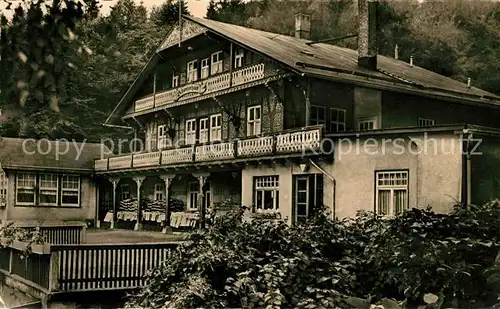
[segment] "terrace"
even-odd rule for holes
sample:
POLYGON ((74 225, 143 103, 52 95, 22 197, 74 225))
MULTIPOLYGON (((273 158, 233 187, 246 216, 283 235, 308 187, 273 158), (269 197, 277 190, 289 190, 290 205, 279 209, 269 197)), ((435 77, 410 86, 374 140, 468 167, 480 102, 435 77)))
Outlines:
POLYGON ((322 135, 322 126, 312 126, 303 128, 285 131, 275 134, 233 141, 229 141, 207 145, 203 144, 151 152, 136 153, 95 160, 95 171, 98 173, 103 173, 141 168, 154 168, 193 164, 207 162, 231 162, 244 161, 253 158, 271 158, 281 156, 300 155, 311 154, 321 149, 322 135))

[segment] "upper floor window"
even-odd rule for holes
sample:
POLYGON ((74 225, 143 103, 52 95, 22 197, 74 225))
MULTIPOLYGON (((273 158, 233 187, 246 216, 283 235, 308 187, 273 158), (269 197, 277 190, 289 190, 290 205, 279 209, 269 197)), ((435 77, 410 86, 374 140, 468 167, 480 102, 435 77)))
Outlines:
POLYGON ((330 131, 333 132, 344 132, 346 129, 346 110, 344 109, 331 108, 330 111, 330 131))
POLYGON ((311 117, 310 115, 311 121, 311 125, 324 125, 326 122, 326 108, 321 106, 313 106, 315 105, 311 106, 311 117))
POLYGON ((120 200, 122 201, 130 199, 130 188, 128 184, 122 184, 120 188, 120 195, 121 199, 120 200))
POLYGON ((218 51, 220 52, 213 53, 211 56, 211 72, 212 76, 214 74, 221 73, 223 70, 223 55, 222 51, 218 51))
POLYGON ((208 58, 201 60, 201 78, 207 78, 209 75, 209 69, 210 71, 209 64, 209 58, 208 58))
POLYGON ((373 117, 373 118, 366 119, 362 119, 358 120, 358 130, 361 131, 375 130, 378 129, 377 121, 377 117, 373 117))
POLYGON ((166 148, 167 146, 167 130, 166 125, 160 125, 159 127, 158 125, 157 138, 157 148, 159 149, 166 148))
POLYGON ((179 75, 174 75, 172 78, 172 88, 178 87, 179 85, 179 75))
POLYGON ((4 172, 0 172, 0 207, 6 207, 8 195, 7 196, 8 188, 8 180, 6 175, 4 172))
POLYGON ((434 126, 435 124, 435 120, 431 119, 419 118, 418 121, 418 125, 419 127, 423 127, 434 126))
POLYGON ((208 142, 208 118, 202 118, 204 119, 200 119, 199 134, 199 139, 200 143, 204 143, 208 142))
POLYGON ((36 174, 27 173, 17 174, 16 185, 16 203, 20 205, 35 205, 35 198, 36 178, 36 174))
POLYGON ((279 176, 262 176, 260 177, 255 177, 254 182, 254 197, 255 207, 256 211, 275 211, 279 210, 279 176))
POLYGON ((188 62, 187 67, 187 81, 189 82, 193 82, 197 80, 198 80, 198 61, 196 60, 192 60, 194 61, 188 62))
POLYGON ((247 136, 252 136, 259 135, 261 132, 261 107, 262 106, 258 105, 257 106, 253 106, 248 108, 247 119, 247 136))
POLYGON ((186 144, 194 144, 196 140, 196 119, 186 120, 186 144))
POLYGON ((199 186, 199 182, 190 182, 189 185, 189 189, 188 196, 187 201, 188 199, 187 206, 187 210, 197 210, 198 208, 198 202, 199 186))
POLYGON ((164 192, 165 192, 164 188, 164 184, 162 183, 156 183, 154 189, 154 200, 156 201, 160 201, 164 199, 164 192))
POLYGON ((221 124, 222 117, 221 113, 216 115, 212 115, 210 118, 210 137, 211 141, 219 141, 222 139, 221 124))
POLYGON ((234 64, 234 68, 239 68, 243 66, 244 52, 244 50, 242 49, 237 49, 237 51, 235 55, 234 64))
POLYGON ((390 216, 399 214, 408 209, 408 171, 392 171, 388 172, 376 172, 376 210, 377 214, 390 216))

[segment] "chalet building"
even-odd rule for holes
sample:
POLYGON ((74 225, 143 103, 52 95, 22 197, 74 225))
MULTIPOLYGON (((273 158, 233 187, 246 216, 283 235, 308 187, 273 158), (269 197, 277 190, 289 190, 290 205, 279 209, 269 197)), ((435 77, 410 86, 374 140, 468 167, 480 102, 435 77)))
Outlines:
MULTIPOLYGON (((208 210, 233 205, 246 205, 255 216, 277 214, 291 223, 306 219, 316 208, 327 207, 334 217, 354 216, 359 209, 393 215, 411 207, 431 206, 438 211, 449 211, 456 202, 467 203, 489 199, 498 190, 492 167, 497 161, 496 137, 500 134, 500 97, 440 75, 410 63, 377 54, 375 28, 376 2, 360 1, 360 22, 357 51, 307 39, 311 30, 310 15, 296 14, 296 36, 292 37, 185 15, 159 47, 107 119, 105 125, 134 129, 144 144, 143 150, 128 154, 119 153, 115 147, 115 156, 95 160, 95 174, 102 179, 101 203, 107 199, 113 213, 100 212, 99 221, 132 220, 138 230, 148 220, 142 210, 142 201, 120 214, 119 201, 138 199, 182 201, 186 216, 203 218, 208 210), (472 150, 484 153, 474 156, 472 150)), ((179 224, 167 207, 164 215, 146 215, 168 226, 179 224)))
POLYGON ((46 224, 67 221, 93 221, 96 216, 96 183, 93 174, 93 162, 95 158, 101 156, 101 151, 108 152, 98 144, 91 144, 56 141, 10 138, 0 137, 0 220, 4 223, 12 221, 25 225, 46 224))

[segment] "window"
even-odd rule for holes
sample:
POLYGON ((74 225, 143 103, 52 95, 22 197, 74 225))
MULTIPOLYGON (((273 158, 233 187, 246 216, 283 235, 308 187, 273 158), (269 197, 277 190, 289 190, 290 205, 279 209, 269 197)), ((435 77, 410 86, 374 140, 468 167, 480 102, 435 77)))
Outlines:
POLYGON ((279 176, 265 176, 261 177, 254 177, 254 192, 255 210, 259 212, 264 211, 275 211, 279 210, 279 176))
POLYGON ((242 49, 238 49, 235 55, 235 60, 234 58, 235 63, 234 64, 234 68, 239 68, 243 66, 244 50, 242 49))
POLYGON ((160 201, 164 199, 164 191, 165 193, 164 184, 162 183, 156 183, 154 189, 154 200, 156 201, 160 201))
POLYGON ((212 115, 210 118, 210 140, 213 141, 219 141, 222 139, 221 124, 222 115, 220 114, 216 114, 218 115, 212 115))
POLYGON ((346 111, 343 109, 331 108, 330 111, 330 131, 333 132, 344 132, 346 129, 346 124, 345 126, 346 118, 346 111))
POLYGON ((199 141, 200 143, 204 143, 208 142, 208 118, 202 118, 204 119, 200 119, 199 134, 199 141))
POLYGON ((179 77, 178 75, 174 75, 172 78, 172 88, 178 87, 179 85, 179 77))
POLYGON ((321 106, 313 106, 315 105, 311 106, 311 116, 310 114, 311 121, 311 125, 324 125, 326 122, 326 108, 321 106))
POLYGON ((201 78, 207 78, 209 75, 210 68, 209 65, 209 58, 208 58, 201 60, 201 78))
POLYGON ((58 200, 58 179, 57 175, 53 174, 42 174, 38 177, 40 177, 39 187, 40 191, 39 190, 40 205, 49 206, 57 206, 58 200))
POLYGON ((187 66, 187 81, 189 82, 193 82, 197 80, 198 80, 198 61, 196 60, 189 62, 187 66))
POLYGON ((419 118, 418 122, 418 126, 420 127, 424 127, 433 126, 435 125, 435 120, 431 119, 419 118))
POLYGON ((80 202, 80 180, 79 176, 69 175, 62 176, 61 205, 64 206, 79 206, 80 202))
POLYGON ((376 210, 377 214, 386 215, 390 216, 399 214, 408 209, 408 171, 393 171, 389 172, 376 172, 376 210))
POLYGON ((43 173, 38 175, 29 173, 19 173, 16 178, 16 204, 21 205, 34 205, 38 203, 41 206, 74 206, 79 207, 80 203, 80 176, 76 175, 62 175, 43 173))
POLYGON ((259 135, 261 132, 261 107, 259 106, 253 106, 248 108, 247 119, 247 136, 252 136, 259 135))
POLYGON ((211 56, 211 74, 213 75, 219 73, 221 73, 223 70, 223 55, 222 51, 218 51, 220 52, 213 53, 211 56))
POLYGON ((122 184, 120 188, 121 188, 120 193, 121 193, 120 198, 121 202, 122 201, 130 199, 130 188, 128 184, 122 184))
POLYGON ((294 208, 292 209, 294 222, 302 222, 312 215, 315 210, 320 210, 323 206, 323 174, 310 174, 308 175, 301 175, 293 176, 294 180, 293 185, 293 202, 294 208))
POLYGON ((361 131, 365 131, 378 129, 377 123, 377 119, 375 116, 374 118, 358 120, 358 130, 361 131))
POLYGON ((198 208, 198 202, 199 186, 199 182, 192 182, 189 184, 188 201, 188 210, 197 210, 198 208))
POLYGON ((186 120, 186 144, 194 144, 196 141, 196 119, 186 120))
POLYGON ((7 206, 7 202, 8 194, 7 196, 8 188, 8 180, 6 174, 2 172, 1 174, 0 172, 0 207, 5 207, 7 206))
POLYGON ((17 174, 16 192, 16 203, 20 205, 35 205, 35 194, 36 178, 36 174, 31 174, 26 173, 26 174, 17 174))
POLYGON ((166 148, 167 146, 167 130, 166 125, 159 125, 158 128, 157 148, 159 149, 166 148))

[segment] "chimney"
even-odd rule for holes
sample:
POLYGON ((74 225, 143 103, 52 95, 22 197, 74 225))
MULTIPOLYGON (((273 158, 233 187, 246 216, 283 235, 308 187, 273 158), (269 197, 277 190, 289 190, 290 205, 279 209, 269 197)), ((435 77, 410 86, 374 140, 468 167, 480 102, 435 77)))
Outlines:
POLYGON ((358 16, 359 20, 358 39, 358 66, 376 71, 377 65, 377 30, 376 32, 377 25, 376 21, 377 17, 377 8, 378 2, 373 0, 358 0, 358 16))
POLYGON ((307 14, 299 13, 295 15, 295 37, 297 38, 310 40, 311 22, 311 16, 307 14))

